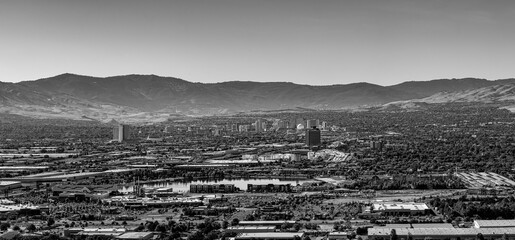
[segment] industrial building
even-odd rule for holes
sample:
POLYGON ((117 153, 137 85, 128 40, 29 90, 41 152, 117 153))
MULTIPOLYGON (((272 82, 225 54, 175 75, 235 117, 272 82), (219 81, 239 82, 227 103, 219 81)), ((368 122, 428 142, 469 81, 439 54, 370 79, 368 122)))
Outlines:
POLYGON ((22 187, 21 182, 17 181, 0 181, 0 191, 4 192, 7 191, 18 188, 22 187))
POLYGON ((434 239, 467 240, 475 240, 477 236, 480 232, 485 239, 500 239, 504 234, 509 239, 515 239, 515 228, 375 228, 376 227, 368 229, 368 239, 375 239, 380 238, 389 239, 392 229, 395 229, 396 234, 399 238, 406 238, 409 236, 414 240, 434 239))
POLYGON ((151 232, 125 232, 115 238, 115 239, 124 240, 143 240, 152 239, 154 234, 151 232))
POLYGON ((243 233, 250 233, 269 232, 274 232, 276 228, 275 226, 233 226, 229 227, 225 230, 226 232, 243 233))
POLYGON ((374 203, 371 208, 370 212, 375 213, 379 213, 386 216, 400 216, 421 215, 426 215, 434 213, 425 203, 418 203, 410 202, 412 203, 397 202, 392 203, 374 203))
POLYGON ((285 240, 292 240, 296 238, 301 238, 305 235, 304 234, 303 232, 269 232, 265 233, 241 233, 233 239, 238 240, 247 240, 254 239, 285 240))
POLYGON ((118 236, 126 232, 126 228, 99 228, 89 227, 91 228, 85 227, 77 227, 75 228, 69 228, 64 230, 64 236, 66 237, 70 237, 79 235, 94 236, 110 236, 108 237, 118 236))
POLYGON ((515 219, 512 219, 508 220, 474 220, 473 225, 474 228, 505 228, 510 227, 515 228, 515 219))
POLYGON ((284 224, 291 226, 297 222, 293 221, 286 221, 282 220, 284 221, 241 221, 240 220, 239 225, 244 226, 271 226, 280 227, 284 224))

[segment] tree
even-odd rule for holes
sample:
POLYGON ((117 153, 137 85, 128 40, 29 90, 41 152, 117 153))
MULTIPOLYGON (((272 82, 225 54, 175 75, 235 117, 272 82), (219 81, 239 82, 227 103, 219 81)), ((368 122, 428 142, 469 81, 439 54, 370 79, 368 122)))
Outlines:
POLYGON ((205 240, 213 240, 218 238, 218 235, 216 231, 212 231, 205 236, 205 240))
POLYGON ((159 222, 157 221, 153 221, 155 222, 147 222, 147 229, 150 231, 154 231, 159 224, 159 222))
POLYGON ((28 225, 26 229, 30 232, 32 232, 36 231, 36 226, 33 224, 29 224, 31 225, 28 225))
POLYGON ((367 235, 368 233, 368 228, 364 227, 358 227, 356 230, 357 235, 367 235))
POLYGON ((341 224, 337 222, 334 222, 333 228, 335 231, 339 231, 341 228, 341 224))
POLYGON ((223 229, 227 229, 227 228, 229 224, 229 222, 225 220, 222 222, 222 227, 223 229))
POLYGON ((394 229, 392 229, 390 235, 390 240, 397 240, 398 238, 397 233, 396 235, 396 230, 394 229))
POLYGON ((172 232, 171 236, 169 236, 173 239, 179 239, 181 236, 179 232, 172 232))
POLYGON ((301 228, 301 225, 297 223, 296 222, 293 226, 293 228, 296 229, 294 230, 298 232, 301 228))
POLYGON ((0 226, 0 230, 5 231, 10 227, 10 224, 7 222, 3 222, 5 223, 1 223, 0 226))
POLYGON ((234 218, 231 222, 231 226, 237 226, 239 223, 240 222, 238 218, 234 218))
POLYGON ((55 224, 55 222, 54 218, 50 217, 49 217, 47 221, 47 226, 49 226, 49 227, 55 224))
POLYGON ((16 225, 15 225, 12 229, 16 231, 20 231, 20 227, 16 225))
POLYGON ((409 231, 408 233, 407 240, 413 240, 413 237, 411 233, 409 231))
POLYGON ((485 240, 483 234, 482 233, 478 233, 476 236, 476 239, 479 240, 485 240))
POLYGON ((196 231, 196 232, 188 236, 187 240, 204 240, 205 236, 204 235, 201 231, 196 231))
POLYGON ((159 224, 155 229, 155 231, 161 232, 163 233, 167 231, 167 226, 164 224, 159 224))
POLYGON ((281 226, 281 230, 284 231, 288 229, 288 224, 287 223, 283 223, 281 226))

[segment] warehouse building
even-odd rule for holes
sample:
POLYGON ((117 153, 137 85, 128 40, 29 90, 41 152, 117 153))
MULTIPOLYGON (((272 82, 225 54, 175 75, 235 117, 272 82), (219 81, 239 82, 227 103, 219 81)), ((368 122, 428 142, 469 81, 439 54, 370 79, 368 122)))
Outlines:
POLYGON ((274 226, 233 226, 229 227, 225 230, 226 232, 241 233, 251 233, 270 232, 275 232, 276 227, 274 226))
POLYGON ((435 213, 424 203, 416 203, 412 202, 410 203, 398 202, 393 203, 374 203, 370 212, 375 213, 379 213, 386 216, 400 216, 421 215, 429 215, 435 213))
POLYGON ((248 240, 253 239, 260 240, 258 239, 277 240, 292 240, 298 237, 298 238, 302 238, 305 234, 302 232, 270 232, 268 233, 242 233, 235 237, 234 240, 248 240))
POLYGON ((473 224, 473 227, 476 228, 508 228, 510 227, 515 228, 515 219, 510 219, 512 220, 475 220, 473 224))
MULTIPOLYGON (((434 239, 467 240, 475 240, 477 236, 480 232, 485 239, 501 239, 505 234, 508 239, 515 239, 515 228, 395 228, 396 235, 400 238, 406 238, 410 237, 414 240, 434 239)), ((389 239, 393 228, 370 228, 368 231, 368 239, 381 239, 379 238, 389 239)))

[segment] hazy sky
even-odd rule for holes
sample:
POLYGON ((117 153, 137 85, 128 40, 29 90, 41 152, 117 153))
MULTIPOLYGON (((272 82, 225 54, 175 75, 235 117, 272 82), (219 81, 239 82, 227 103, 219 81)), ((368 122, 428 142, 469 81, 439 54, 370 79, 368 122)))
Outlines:
POLYGON ((476 77, 492 79, 515 77, 515 0, 374 0, 204 0, 164 1, 141 0, 0 0, 0 81, 15 82, 53 76, 66 72, 100 77, 135 73, 179 77, 193 82, 250 81, 286 81, 305 84, 343 84, 355 82, 370 82, 386 86, 405 81, 445 78, 476 77))

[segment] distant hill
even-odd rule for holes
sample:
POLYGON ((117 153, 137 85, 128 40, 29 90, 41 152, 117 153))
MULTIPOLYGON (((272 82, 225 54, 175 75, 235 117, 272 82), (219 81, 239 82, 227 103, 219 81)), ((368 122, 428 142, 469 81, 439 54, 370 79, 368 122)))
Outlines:
POLYGON ((490 86, 474 89, 450 92, 440 92, 430 96, 416 101, 428 103, 437 103, 460 102, 481 102, 485 103, 500 102, 515 101, 515 83, 510 84, 503 84, 490 86))
POLYGON ((391 102, 382 106, 382 109, 387 110, 423 110, 427 104, 461 103, 493 104, 511 110, 515 110, 515 83, 506 83, 512 81, 500 81, 501 84, 465 90, 451 91, 452 92, 445 91, 439 92, 427 97, 402 101, 391 102))
MULTIPOLYGON (((82 119, 96 119, 106 122, 112 119, 118 120, 131 119, 131 121, 163 121, 169 118, 184 115, 208 115, 241 112, 304 108, 311 109, 339 109, 376 106, 392 102, 416 100, 420 102, 457 101, 465 98, 456 96, 460 92, 515 83, 515 79, 508 79, 493 81, 472 78, 460 79, 445 79, 422 82, 408 82, 386 87, 368 83, 358 83, 342 85, 322 86, 301 85, 287 82, 271 82, 267 83, 238 81, 210 84, 189 82, 178 78, 149 75, 130 75, 102 78, 69 74, 64 74, 53 77, 17 83, 0 83, 0 112, 11 113, 40 118, 56 117, 82 119)), ((508 91, 499 91, 498 94, 512 94, 508 91)), ((497 97, 498 101, 511 98, 497 97)), ((480 98, 468 97, 472 100, 480 98)))
POLYGON ((393 89, 400 91, 408 92, 415 95, 419 98, 423 98, 441 92, 450 92, 461 91, 480 88, 490 86, 496 85, 503 84, 515 83, 515 79, 505 79, 494 81, 490 81, 485 79, 469 78, 465 78, 461 79, 443 79, 427 81, 419 81, 417 82, 413 81, 407 82, 387 87, 393 89))

